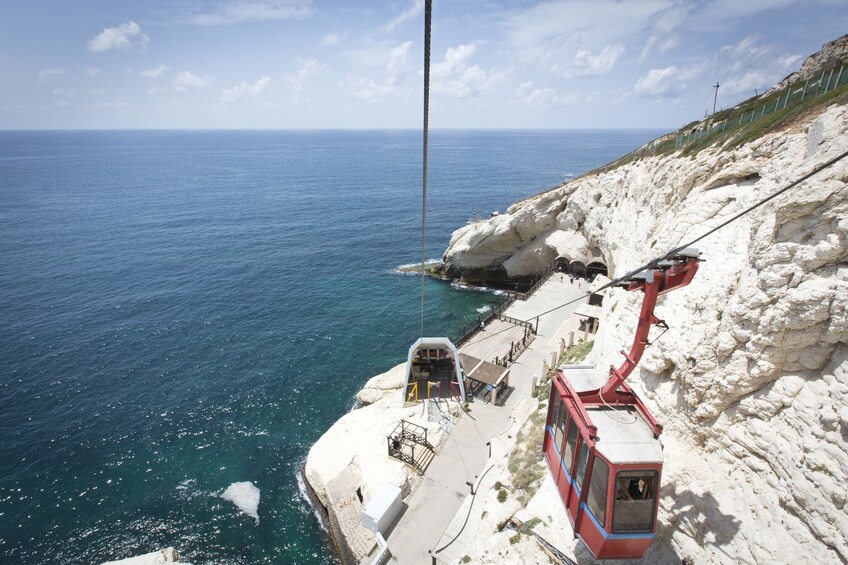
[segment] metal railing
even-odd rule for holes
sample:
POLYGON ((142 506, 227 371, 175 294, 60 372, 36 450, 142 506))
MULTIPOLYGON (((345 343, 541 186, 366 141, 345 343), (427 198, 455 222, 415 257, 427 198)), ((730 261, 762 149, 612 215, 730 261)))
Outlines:
POLYGON ((675 150, 687 144, 701 140, 718 131, 724 132, 730 129, 750 123, 767 115, 780 110, 785 110, 788 106, 826 93, 838 87, 848 83, 848 70, 844 64, 838 68, 823 71, 820 76, 793 83, 784 88, 782 93, 778 95, 776 99, 751 110, 747 109, 734 113, 721 120, 715 121, 706 120, 682 134, 676 136, 675 143, 675 150))
POLYGON ((482 329, 481 325, 487 325, 492 321, 497 319, 528 328, 531 332, 536 333, 536 329, 532 323, 507 316, 503 314, 516 300, 527 300, 554 274, 560 271, 561 265, 560 260, 553 260, 539 276, 529 290, 523 293, 519 292, 508 291, 508 298, 496 308, 485 318, 470 328, 467 328, 459 338, 452 340, 456 347, 458 348, 469 341, 482 329))
POLYGON ((428 441, 427 432, 427 428, 404 420, 401 420, 392 433, 387 436, 388 455, 402 461, 423 472, 423 465, 415 458, 415 445, 420 445, 431 453, 435 452, 434 446, 428 441), (411 449, 409 454, 403 451, 403 446, 407 446, 411 449))

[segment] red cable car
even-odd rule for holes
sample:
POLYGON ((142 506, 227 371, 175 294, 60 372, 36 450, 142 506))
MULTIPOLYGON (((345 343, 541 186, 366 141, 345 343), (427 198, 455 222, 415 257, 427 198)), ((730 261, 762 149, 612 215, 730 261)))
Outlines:
POLYGON ((641 290, 645 293, 633 345, 619 368, 611 367, 608 376, 587 365, 562 366, 556 370, 553 381, 543 444, 544 455, 575 533, 597 559, 632 559, 642 557, 655 536, 659 489, 662 472, 662 445, 659 439, 662 429, 643 402, 624 381, 638 363, 647 345, 650 326, 657 325, 667 329, 667 325, 653 314, 658 296, 689 284, 697 271, 700 253, 693 249, 684 249, 649 270, 637 274, 620 283, 629 291, 641 290))

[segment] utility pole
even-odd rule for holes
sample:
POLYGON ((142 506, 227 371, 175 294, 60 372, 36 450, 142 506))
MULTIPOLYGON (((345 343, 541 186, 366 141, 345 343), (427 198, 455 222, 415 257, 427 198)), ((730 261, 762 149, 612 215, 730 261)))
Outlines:
POLYGON ((712 86, 715 88, 715 93, 713 111, 713 115, 715 112, 717 99, 717 95, 718 89, 720 85, 718 81, 712 86))

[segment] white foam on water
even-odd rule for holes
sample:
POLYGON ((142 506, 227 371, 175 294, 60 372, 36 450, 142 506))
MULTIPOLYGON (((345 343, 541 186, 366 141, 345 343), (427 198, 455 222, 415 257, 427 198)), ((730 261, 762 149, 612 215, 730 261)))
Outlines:
POLYGON ((482 314, 487 312, 491 311, 491 306, 487 305, 483 306, 483 307, 476 309, 477 312, 482 314))
MULTIPOLYGON (((301 471, 296 472, 296 478, 298 486, 298 489, 306 508, 310 510, 316 519, 320 527, 325 533, 329 533, 324 523, 324 521, 319 511, 312 502, 307 492, 307 488, 301 471)), ((305 462, 305 458, 303 462, 297 466, 298 470, 302 467, 305 462)))
POLYGON ((256 524, 259 524, 258 508, 260 497, 260 490, 254 486, 252 482, 246 481, 232 483, 220 496, 221 498, 232 502, 239 510, 255 519, 256 524))

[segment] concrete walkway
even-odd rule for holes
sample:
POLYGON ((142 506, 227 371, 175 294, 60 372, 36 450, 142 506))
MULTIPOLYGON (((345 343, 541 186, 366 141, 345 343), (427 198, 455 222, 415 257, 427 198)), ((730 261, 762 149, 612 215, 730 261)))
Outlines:
MULTIPOLYGON (((457 524, 462 524, 471 502, 469 483, 476 484, 484 470, 491 463, 488 443, 522 418, 527 406, 526 401, 516 410, 521 400, 530 395, 531 379, 541 373, 543 361, 550 361, 552 352, 559 351, 560 329, 578 305, 587 300, 581 300, 540 317, 537 337, 511 367, 510 385, 514 388, 503 406, 495 406, 478 401, 472 402, 470 412, 461 416, 440 452, 431 463, 421 483, 407 502, 408 508, 387 540, 392 555, 391 562, 407 565, 428 565, 434 562, 430 552, 440 549, 439 541, 454 539, 455 531, 460 535, 450 544, 451 550, 438 553, 440 562, 464 549, 468 541, 457 524)), ((504 314, 520 319, 526 320, 583 295, 588 287, 588 282, 570 284, 568 276, 562 280, 555 274, 527 300, 514 302, 504 314)), ((503 450, 499 449, 492 455, 503 457, 503 450)))

